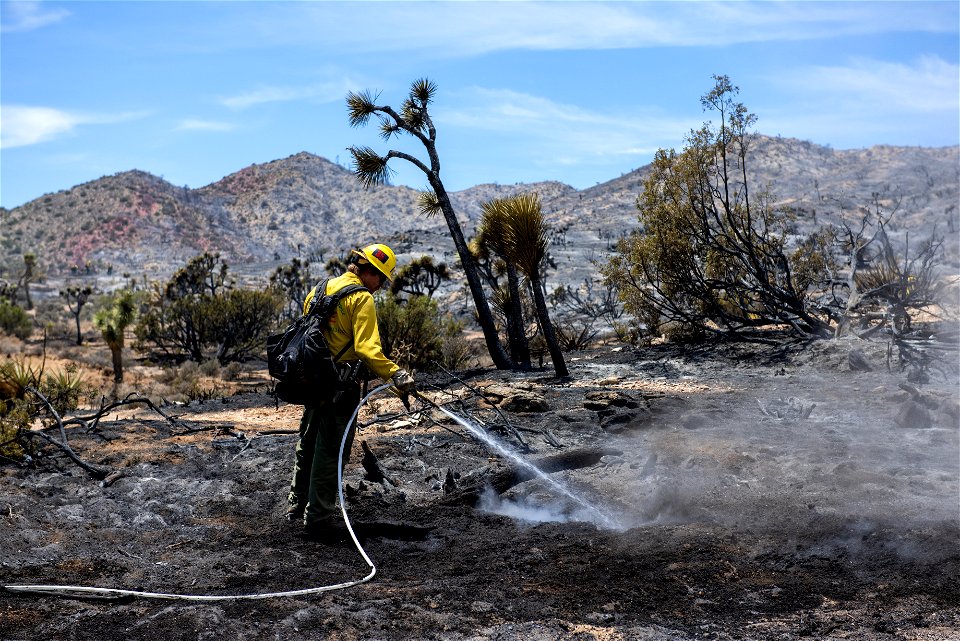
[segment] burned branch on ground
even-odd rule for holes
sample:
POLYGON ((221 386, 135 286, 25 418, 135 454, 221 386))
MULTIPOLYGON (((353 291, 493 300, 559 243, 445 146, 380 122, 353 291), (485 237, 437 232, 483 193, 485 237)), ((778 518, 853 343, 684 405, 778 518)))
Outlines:
MULTIPOLYGON (((501 494, 518 484, 533 478, 535 474, 527 467, 512 466, 505 469, 479 474, 466 482, 462 482, 461 486, 439 501, 440 505, 464 505, 475 506, 479 501, 483 493, 488 487, 501 494)), ((582 448, 541 458, 530 462, 532 466, 547 474, 561 471, 578 469, 595 465, 605 456, 614 456, 622 454, 621 450, 610 448, 582 448)))
POLYGON ((175 427, 181 426, 177 419, 168 415, 159 408, 149 398, 131 393, 125 398, 106 403, 104 398, 101 399, 101 404, 99 410, 94 414, 87 416, 75 416, 63 422, 64 426, 75 424, 79 425, 89 432, 96 430, 101 419, 108 413, 118 407, 133 405, 144 405, 161 416, 170 424, 175 427))
MULTIPOLYGON (((52 420, 53 424, 38 430, 21 430, 17 436, 24 439, 38 439, 52 445, 65 454, 70 460, 97 480, 104 481, 112 475, 111 469, 97 467, 83 460, 71 447, 68 442, 66 427, 70 425, 77 425, 83 427, 86 433, 94 432, 105 415, 118 407, 133 405, 143 405, 157 413, 173 426, 183 426, 178 420, 166 414, 149 399, 138 395, 130 394, 126 398, 107 403, 102 400, 99 410, 93 414, 64 419, 46 396, 34 387, 29 387, 25 389, 40 400, 52 420), (49 435, 44 431, 55 428, 59 430, 60 441, 49 435)), ((196 431, 188 428, 187 432, 196 431)))

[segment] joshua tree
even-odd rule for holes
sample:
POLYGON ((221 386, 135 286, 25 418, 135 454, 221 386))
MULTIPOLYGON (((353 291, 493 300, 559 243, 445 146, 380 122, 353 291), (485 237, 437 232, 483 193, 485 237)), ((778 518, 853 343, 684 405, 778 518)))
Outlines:
POLYGON ((533 193, 525 193, 503 199, 494 200, 486 205, 485 209, 499 209, 503 227, 502 247, 508 262, 512 262, 526 276, 531 286, 540 327, 552 358, 556 373, 560 378, 569 376, 565 361, 548 314, 541 271, 541 267, 547 252, 547 229, 542 213, 539 196, 533 193))
POLYGON ((427 79, 420 79, 412 83, 409 95, 398 112, 390 106, 376 104, 376 96, 367 91, 359 93, 350 92, 347 97, 350 125, 355 126, 365 125, 374 114, 379 118, 382 137, 386 140, 404 133, 411 135, 420 141, 429 155, 429 165, 409 153, 391 150, 382 156, 370 147, 350 147, 355 174, 364 186, 387 183, 391 172, 388 163, 391 158, 400 158, 413 164, 425 174, 432 191, 421 194, 421 212, 428 215, 442 213, 458 253, 477 311, 477 315, 491 358, 498 369, 512 369, 513 364, 501 345, 494 320, 482 288, 481 279, 440 176, 440 162, 436 147, 436 130, 427 109, 437 86, 427 79))
POLYGON ((123 382, 123 374, 122 351, 124 344, 124 334, 126 329, 133 321, 136 313, 136 309, 133 293, 128 290, 124 290, 115 296, 109 305, 98 311, 94 318, 94 323, 100 332, 111 351, 115 385, 123 382))
POLYGON ((93 291, 91 287, 72 286, 60 291, 60 296, 66 300, 68 308, 75 320, 76 328, 76 345, 82 345, 82 336, 80 322, 80 318, 83 307, 86 305, 93 291))
POLYGON ((275 271, 270 277, 270 283, 285 295, 285 301, 284 316, 291 320, 299 317, 302 313, 303 300, 315 284, 309 268, 309 261, 293 258, 289 264, 277 267, 275 271))
POLYGON ((406 293, 412 296, 426 296, 431 298, 444 281, 450 280, 451 276, 445 263, 435 264, 431 256, 425 255, 408 263, 398 270, 393 279, 390 291, 395 295, 406 293))
POLYGON ((28 253, 23 256, 24 264, 24 272, 20 280, 22 284, 26 302, 25 308, 29 310, 33 308, 32 302, 29 289, 29 285, 35 275, 36 259, 36 255, 32 253, 28 253))
POLYGON ((476 238, 476 247, 483 257, 491 251, 502 259, 507 277, 507 290, 499 292, 497 297, 502 301, 502 310, 506 318, 508 339, 512 358, 521 370, 530 369, 530 353, 524 325, 520 295, 520 280, 517 265, 510 259, 507 234, 507 209, 504 200, 492 200, 482 204, 483 213, 476 238))

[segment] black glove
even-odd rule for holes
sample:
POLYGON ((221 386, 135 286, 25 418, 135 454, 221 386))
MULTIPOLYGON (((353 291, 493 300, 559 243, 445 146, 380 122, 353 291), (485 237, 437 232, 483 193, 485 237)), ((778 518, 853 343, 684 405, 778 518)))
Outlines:
POLYGON ((392 377, 392 381, 395 388, 403 395, 407 395, 416 391, 416 383, 412 375, 403 369, 399 369, 392 377))

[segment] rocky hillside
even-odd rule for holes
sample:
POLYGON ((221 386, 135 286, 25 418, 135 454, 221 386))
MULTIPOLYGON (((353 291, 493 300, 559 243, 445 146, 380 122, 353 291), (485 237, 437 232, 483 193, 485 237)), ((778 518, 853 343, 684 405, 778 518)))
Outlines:
MULTIPOLYGON (((178 187, 143 171, 123 172, 42 197, 11 210, 0 209, 0 276, 10 277, 18 270, 25 252, 34 252, 47 276, 78 274, 168 274, 187 259, 203 251, 219 251, 234 269, 264 276, 276 264, 299 254, 317 261, 338 255, 353 244, 381 239, 394 243, 403 258, 427 253, 453 263, 453 249, 441 217, 425 218, 417 213, 416 191, 402 186, 361 187, 348 170, 325 159, 303 152, 284 159, 250 166, 198 190, 178 187)), ((768 186, 780 202, 800 212, 800 226, 822 223, 870 204, 873 194, 879 194, 887 210, 899 201, 898 228, 926 236, 934 225, 947 236, 948 262, 959 268, 957 205, 960 195, 960 148, 875 147, 868 149, 839 151, 800 140, 756 136, 751 159, 755 187, 768 186)), ((637 225, 635 203, 648 167, 581 191, 557 182, 508 185, 479 185, 451 195, 466 233, 470 235, 484 200, 530 190, 539 192, 555 234, 551 251, 558 264, 557 280, 576 283, 592 271, 591 259, 603 257, 613 240, 637 225)))

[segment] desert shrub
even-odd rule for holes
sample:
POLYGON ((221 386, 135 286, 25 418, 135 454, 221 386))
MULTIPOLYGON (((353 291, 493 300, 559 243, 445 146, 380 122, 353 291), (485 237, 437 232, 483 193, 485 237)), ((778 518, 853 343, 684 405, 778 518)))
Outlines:
POLYGON ((21 460, 30 452, 29 443, 22 437, 22 431, 29 428, 32 418, 28 411, 28 405, 20 402, 4 412, 0 412, 0 456, 15 460, 21 460))
POLYGON ((217 345, 216 358, 222 366, 231 362, 245 360, 263 350, 267 336, 276 328, 276 322, 284 303, 282 298, 274 289, 258 290, 231 289, 221 295, 208 299, 205 311, 212 319, 212 342, 217 345))
POLYGON ((25 340, 32 334, 33 328, 33 324, 28 314, 20 307, 5 301, 0 300, 0 332, 25 340))
POLYGON ((452 370, 463 369, 472 363, 476 363, 478 356, 478 348, 464 336, 463 323, 449 316, 444 319, 443 326, 443 338, 440 351, 440 362, 445 369, 452 370))
POLYGON ((219 374, 222 379, 228 381, 235 381, 239 379, 243 371, 243 366, 241 363, 234 361, 219 369, 219 374))
POLYGON ((791 251, 787 248, 788 217, 773 208, 771 195, 751 187, 748 166, 749 130, 756 118, 734 99, 739 90, 724 76, 715 76, 715 87, 700 100, 705 110, 719 112, 720 126, 716 129, 709 123, 689 135, 683 151, 659 150, 638 201, 640 228, 616 243, 616 254, 602 270, 609 284, 616 286, 627 310, 640 320, 652 334, 661 334, 665 328, 684 336, 697 337, 710 332, 739 333, 747 328, 786 323, 803 336, 830 336, 830 320, 811 304, 811 287, 826 278, 823 261, 812 255, 823 244, 814 239, 791 251))
POLYGON ((614 322, 612 327, 614 335, 618 341, 636 346, 641 344, 644 340, 645 334, 643 330, 639 325, 637 319, 626 322, 622 322, 618 321, 614 322))
POLYGON ((178 366, 163 368, 158 376, 158 380, 162 383, 173 386, 179 386, 184 383, 192 384, 199 380, 200 372, 199 366, 196 362, 188 361, 178 366))
POLYGON ((227 266, 217 255, 205 254, 193 259, 176 273, 164 287, 155 287, 146 306, 142 311, 135 331, 140 349, 156 350, 165 355, 188 358, 199 363, 204 362, 212 352, 221 365, 248 358, 261 350, 269 333, 274 330, 284 302, 282 296, 275 287, 259 290, 236 289, 227 279, 227 266))
POLYGON ((223 392, 222 386, 213 381, 205 380, 201 365, 193 361, 187 361, 178 366, 165 368, 158 377, 158 380, 168 388, 161 394, 166 400, 176 402, 188 402, 198 400, 207 400, 221 396, 223 392))
POLYGON ((33 422, 47 411, 47 407, 30 390, 38 390, 61 417, 66 412, 77 408, 82 397, 88 390, 80 370, 74 366, 44 374, 42 367, 31 365, 21 358, 8 360, 0 366, 0 455, 10 458, 20 459, 33 450, 30 442, 24 435, 24 431, 30 429, 33 422))
POLYGON ((200 363, 199 371, 202 375, 214 377, 215 376, 219 376, 221 368, 219 361, 212 359, 200 363))
POLYGON ((433 370, 438 362, 450 366, 463 363, 473 355, 462 337, 462 324, 440 313, 437 303, 427 296, 412 296, 405 302, 388 293, 378 305, 378 319, 381 338, 385 354, 403 367, 412 370, 433 370))

